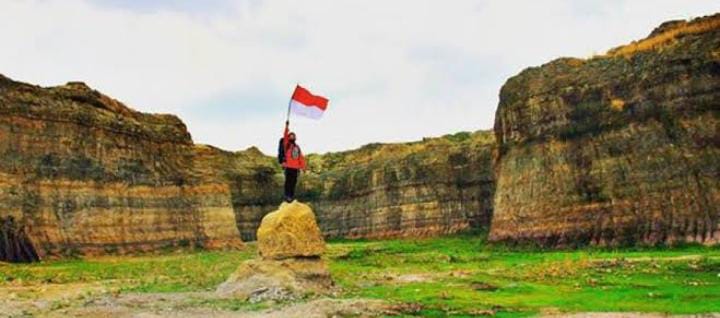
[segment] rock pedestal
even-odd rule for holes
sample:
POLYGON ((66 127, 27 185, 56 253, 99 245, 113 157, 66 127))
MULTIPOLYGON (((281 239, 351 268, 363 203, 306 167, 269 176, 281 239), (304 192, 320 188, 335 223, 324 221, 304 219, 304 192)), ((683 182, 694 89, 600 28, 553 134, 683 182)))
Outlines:
POLYGON ((277 260, 300 257, 319 257, 325 252, 325 243, 323 239, 322 234, 316 222, 315 216, 312 210, 308 205, 295 201, 292 203, 282 203, 279 209, 266 215, 262 220, 261 225, 257 231, 258 255, 265 259, 273 259, 277 260))
POLYGON ((217 293, 223 296, 239 298, 254 302, 269 300, 289 300, 299 298, 309 294, 324 294, 332 291, 334 285, 325 262, 321 257, 325 250, 325 243, 316 222, 314 213, 308 205, 295 201, 291 203, 282 203, 278 210, 267 214, 263 219, 257 233, 258 258, 243 262, 238 268, 226 281, 217 288, 217 293))

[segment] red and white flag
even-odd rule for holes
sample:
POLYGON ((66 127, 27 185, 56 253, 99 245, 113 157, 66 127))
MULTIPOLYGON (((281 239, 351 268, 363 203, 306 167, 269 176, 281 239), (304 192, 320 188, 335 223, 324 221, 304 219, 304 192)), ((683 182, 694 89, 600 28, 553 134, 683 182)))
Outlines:
POLYGON ((298 85, 297 85, 291 99, 289 107, 291 112, 298 115, 315 119, 320 119, 327 108, 329 100, 325 97, 314 95, 304 88, 298 85))

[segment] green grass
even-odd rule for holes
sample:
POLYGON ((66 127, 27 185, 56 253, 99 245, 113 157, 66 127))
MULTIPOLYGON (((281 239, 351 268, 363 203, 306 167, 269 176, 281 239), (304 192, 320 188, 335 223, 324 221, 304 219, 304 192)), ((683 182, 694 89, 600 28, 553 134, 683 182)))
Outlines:
POLYGON ((254 250, 249 249, 241 252, 211 252, 207 251, 135 256, 112 256, 96 258, 54 261, 26 264, 14 264, 0 265, 0 289, 4 286, 18 286, 51 283, 59 284, 104 282, 109 286, 116 287, 124 291, 151 292, 172 292, 208 290, 213 289, 226 278, 237 266, 241 261, 254 257, 254 250))
MULTIPOLYGON (((334 278, 344 291, 341 297, 350 298, 355 297, 384 299, 411 308, 406 314, 441 317, 450 315, 460 317, 492 312, 502 316, 525 316, 543 312, 587 312, 622 311, 685 314, 720 312, 720 247, 686 246, 671 248, 591 249, 556 251, 512 248, 486 245, 482 235, 460 235, 450 237, 415 240, 357 241, 330 241, 327 258, 334 278)), ((147 292, 166 292, 211 290, 231 273, 241 261, 254 257, 254 247, 250 244, 247 250, 238 252, 200 252, 131 257, 105 257, 82 260, 56 261, 25 265, 0 265, 0 287, 52 283, 100 282, 126 291, 147 292)), ((234 302, 216 304, 222 307, 245 306, 234 302)))
POLYGON ((482 239, 470 236, 457 236, 447 238, 409 241, 345 242, 334 244, 331 255, 331 267, 335 278, 352 296, 388 299, 400 302, 416 302, 422 304, 428 313, 437 312, 439 316, 448 313, 468 313, 482 309, 496 310, 499 314, 518 315, 546 311, 580 312, 585 311, 630 311, 687 314, 710 312, 720 312, 720 248, 689 246, 668 249, 654 248, 638 248, 619 250, 590 249, 569 251, 517 250, 485 245, 482 239), (400 282, 392 276, 431 273, 424 281, 406 283, 400 282), (489 290, 474 288, 482 285, 494 287, 489 290))

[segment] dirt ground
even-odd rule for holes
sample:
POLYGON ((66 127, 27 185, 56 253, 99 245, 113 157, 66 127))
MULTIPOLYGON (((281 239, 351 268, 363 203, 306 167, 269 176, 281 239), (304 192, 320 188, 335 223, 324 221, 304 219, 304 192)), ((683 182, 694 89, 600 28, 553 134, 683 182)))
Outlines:
MULTIPOLYGON (((119 293, 94 284, 58 285, 51 284, 38 288, 18 288, 11 290, 3 290, 0 296, 0 317, 83 317, 158 318, 162 317, 203 318, 207 317, 228 318, 242 317, 255 318, 263 317, 276 318, 354 317, 374 317, 407 314, 406 309, 379 300, 363 299, 343 299, 321 298, 291 303, 271 303, 261 307, 224 308, 217 304, 232 303, 232 299, 224 298, 213 292, 161 293, 119 293)), ((583 318, 610 318, 641 317, 645 318, 666 317, 668 315, 627 312, 623 313, 580 313, 568 314, 546 311, 539 315, 546 317, 583 318)), ((720 318, 720 313, 685 317, 707 317, 720 318)), ((487 316, 494 313, 482 313, 487 316)))
POLYGON ((98 286, 88 285, 67 286, 49 285, 37 290, 17 289, 9 292, 5 290, 0 298, 0 317, 135 317, 139 318, 162 317, 180 317, 185 318, 224 317, 296 317, 300 318, 321 317, 372 317, 393 314, 393 307, 381 301, 364 299, 339 299, 323 298, 293 303, 265 304, 264 308, 260 307, 234 308, 223 308, 217 304, 232 303, 232 299, 223 298, 212 292, 170 293, 118 293, 98 286))

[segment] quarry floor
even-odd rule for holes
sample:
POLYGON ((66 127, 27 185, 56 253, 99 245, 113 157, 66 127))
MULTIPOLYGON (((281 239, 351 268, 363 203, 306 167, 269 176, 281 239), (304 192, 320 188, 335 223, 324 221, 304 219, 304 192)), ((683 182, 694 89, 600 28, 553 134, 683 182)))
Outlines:
POLYGON ((450 237, 424 239, 371 241, 335 241, 329 243, 326 257, 335 280, 342 291, 332 296, 312 297, 294 302, 251 303, 217 296, 213 291, 242 261, 255 256, 255 244, 248 244, 244 250, 219 252, 199 251, 169 252, 138 256, 114 256, 24 264, 0 264, 0 317, 302 317, 427 316, 431 317, 514 316, 621 316, 703 315, 720 317, 720 297, 720 247, 686 246, 669 248, 587 249, 564 251, 547 251, 528 248, 513 248, 486 244, 482 234, 465 234, 450 237))

